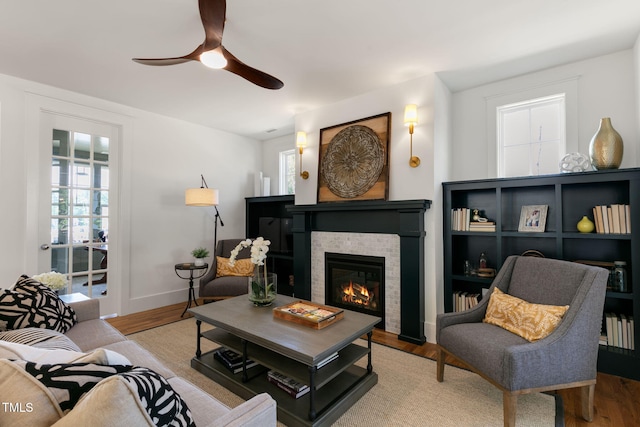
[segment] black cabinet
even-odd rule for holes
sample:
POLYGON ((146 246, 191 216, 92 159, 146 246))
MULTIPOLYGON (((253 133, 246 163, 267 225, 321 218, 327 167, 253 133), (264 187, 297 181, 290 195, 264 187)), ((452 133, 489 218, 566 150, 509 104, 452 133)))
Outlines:
MULTIPOLYGON (((630 292, 607 291, 604 313, 613 313, 622 318, 639 320, 640 314, 640 168, 618 170, 551 175, 536 177, 477 180, 443 183, 444 213, 444 305, 446 312, 453 310, 455 294, 464 292, 482 295, 482 290, 490 286, 493 279, 464 275, 465 259, 476 265, 482 251, 488 257, 488 266, 499 270, 507 257, 531 250, 540 251, 546 257, 606 265, 625 260, 630 292), (594 221, 594 206, 626 205, 630 206, 629 224, 631 233, 579 233, 577 225, 584 215, 594 221), (455 231, 452 212, 457 209, 477 209, 488 219, 495 222, 495 231, 455 231), (537 232, 518 232, 522 205, 548 205, 545 230, 537 232)), ((640 350, 608 345, 600 345, 598 369, 603 372, 640 380, 640 350)), ((640 334, 637 327, 630 338, 637 344, 640 334)), ((603 333, 606 333, 606 316, 603 315, 603 333)))
POLYGON ((287 211, 286 206, 295 204, 295 195, 285 195, 281 196, 253 197, 245 198, 246 204, 246 237, 255 238, 259 236, 271 241, 270 247, 267 259, 267 269, 278 274, 278 293, 293 296, 293 240, 292 227, 293 219, 291 214, 287 211))

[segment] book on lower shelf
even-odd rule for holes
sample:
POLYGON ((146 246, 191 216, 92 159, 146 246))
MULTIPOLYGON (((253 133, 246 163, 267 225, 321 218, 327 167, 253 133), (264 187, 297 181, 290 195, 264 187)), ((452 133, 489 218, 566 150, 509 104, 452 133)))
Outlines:
POLYGON ((481 294, 475 293, 458 291, 453 294, 454 303, 453 305, 456 312, 464 311, 477 305, 481 298, 481 294))
POLYGON ((296 399, 308 393, 310 389, 308 385, 297 381, 279 372, 271 370, 267 373, 267 377, 268 381, 275 385, 296 399))
POLYGON ((605 313, 606 339, 606 345, 631 350, 635 350, 635 342, 634 338, 635 330, 635 326, 633 316, 624 314, 612 313, 605 313))
MULTIPOLYGON (((214 352, 214 358, 224 365, 228 370, 235 374, 242 372, 243 368, 243 355, 227 348, 222 347, 214 352)), ((246 364, 247 369, 254 367, 258 365, 254 360, 247 359, 246 364)))

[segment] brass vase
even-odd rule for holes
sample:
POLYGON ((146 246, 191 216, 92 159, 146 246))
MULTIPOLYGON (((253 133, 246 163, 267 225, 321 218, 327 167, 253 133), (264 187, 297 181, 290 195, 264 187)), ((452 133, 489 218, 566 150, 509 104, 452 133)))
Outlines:
POLYGON ((621 163, 623 155, 623 142, 621 137, 617 131, 612 127, 610 118, 606 117, 601 119, 600 125, 598 130, 591 140, 589 148, 589 153, 593 167, 598 170, 609 169, 618 169, 621 163))

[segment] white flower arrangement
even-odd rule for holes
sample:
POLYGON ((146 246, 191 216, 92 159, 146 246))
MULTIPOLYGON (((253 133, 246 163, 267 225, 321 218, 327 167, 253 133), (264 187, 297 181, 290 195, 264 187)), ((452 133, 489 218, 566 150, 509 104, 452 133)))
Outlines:
POLYGON ((270 240, 265 240, 262 236, 253 240, 247 239, 242 241, 230 252, 229 264, 234 267, 236 258, 240 250, 244 248, 251 247, 251 262, 256 266, 253 277, 249 277, 249 298, 255 305, 262 306, 270 305, 275 300, 277 293, 276 291, 275 274, 267 275, 267 269, 265 261, 269 250, 270 240), (271 284, 267 280, 273 280, 271 284))
POLYGON ((61 290, 66 288, 68 282, 66 275, 54 271, 50 271, 52 272, 44 273, 32 276, 32 278, 54 290, 61 290))
POLYGON ((229 264, 233 267, 235 264, 236 257, 241 249, 251 246, 251 262, 256 265, 261 266, 265 265, 265 261, 267 257, 267 253, 269 250, 270 241, 266 240, 262 237, 259 237, 254 240, 248 239, 242 241, 230 252, 229 264))

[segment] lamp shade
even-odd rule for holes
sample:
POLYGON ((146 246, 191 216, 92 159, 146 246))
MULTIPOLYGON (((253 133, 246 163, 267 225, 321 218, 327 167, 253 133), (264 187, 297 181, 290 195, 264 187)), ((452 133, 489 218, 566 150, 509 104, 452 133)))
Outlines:
POLYGON ((305 148, 307 145, 307 137, 306 132, 302 131, 298 131, 296 135, 296 146, 299 148, 305 148))
POLYGON ((213 206, 218 205, 218 189, 200 188, 192 188, 185 191, 185 204, 188 206, 213 206))
POLYGON ((405 106, 404 117, 404 122, 405 126, 414 125, 418 123, 417 114, 417 105, 415 104, 409 104, 405 106))

